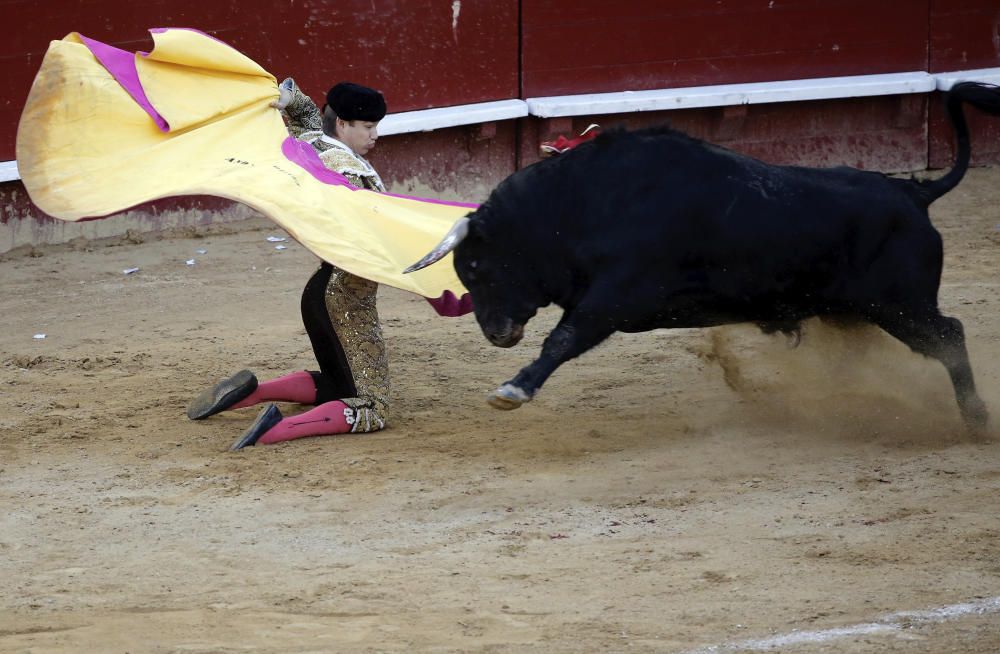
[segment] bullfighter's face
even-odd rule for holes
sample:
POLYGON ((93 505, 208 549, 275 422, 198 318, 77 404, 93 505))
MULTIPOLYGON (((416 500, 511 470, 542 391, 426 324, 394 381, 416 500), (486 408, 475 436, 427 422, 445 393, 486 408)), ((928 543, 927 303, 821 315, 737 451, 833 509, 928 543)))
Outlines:
POLYGON ((517 254, 505 251, 502 244, 492 244, 473 227, 467 238, 460 243, 454 252, 454 265, 459 278, 471 294, 476 318, 486 338, 494 345, 507 348, 517 344, 523 337, 525 324, 533 317, 541 305, 535 286, 526 276, 518 273, 524 272, 517 264, 517 254))

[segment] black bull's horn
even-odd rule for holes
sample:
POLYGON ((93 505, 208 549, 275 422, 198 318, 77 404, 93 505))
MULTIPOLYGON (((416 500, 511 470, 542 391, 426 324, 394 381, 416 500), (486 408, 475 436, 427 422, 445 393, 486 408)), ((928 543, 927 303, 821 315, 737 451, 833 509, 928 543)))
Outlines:
POLYGON ((455 248, 468 234, 469 217, 459 218, 439 244, 424 257, 404 270, 404 274, 410 273, 426 267, 440 260, 455 248))

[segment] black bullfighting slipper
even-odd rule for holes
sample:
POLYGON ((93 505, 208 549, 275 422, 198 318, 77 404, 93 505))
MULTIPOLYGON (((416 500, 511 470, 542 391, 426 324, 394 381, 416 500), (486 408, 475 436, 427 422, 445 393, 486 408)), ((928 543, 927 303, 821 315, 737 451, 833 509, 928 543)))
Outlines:
POLYGON ((187 416, 192 420, 200 420, 216 414, 229 408, 247 397, 258 388, 258 380, 251 371, 244 369, 225 379, 199 394, 189 405, 187 409, 187 416))
POLYGON ((239 450, 247 446, 255 445, 259 438, 277 424, 283 419, 282 415, 276 404, 272 403, 261 410, 254 422, 243 434, 240 438, 236 440, 230 448, 230 451, 234 451, 239 450))

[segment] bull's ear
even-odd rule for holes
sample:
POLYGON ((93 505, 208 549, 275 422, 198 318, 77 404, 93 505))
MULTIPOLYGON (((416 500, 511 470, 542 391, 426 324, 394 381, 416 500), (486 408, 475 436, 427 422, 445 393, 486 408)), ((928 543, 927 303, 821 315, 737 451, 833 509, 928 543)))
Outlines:
POLYGON ((426 267, 440 260, 450 252, 468 235, 470 219, 467 215, 457 221, 452 227, 439 244, 420 260, 404 270, 403 274, 411 273, 426 267))

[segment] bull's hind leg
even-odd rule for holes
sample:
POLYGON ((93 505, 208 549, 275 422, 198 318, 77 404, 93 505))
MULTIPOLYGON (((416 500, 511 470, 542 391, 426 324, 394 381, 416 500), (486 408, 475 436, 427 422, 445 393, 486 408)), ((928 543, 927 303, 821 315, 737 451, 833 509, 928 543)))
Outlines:
POLYGON ((939 360, 946 368, 952 381, 959 409, 968 428, 974 432, 981 432, 987 424, 988 414, 985 404, 977 393, 967 351, 963 328, 960 321, 935 312, 919 317, 900 312, 888 312, 886 317, 872 320, 880 327, 907 345, 914 351, 939 360))

